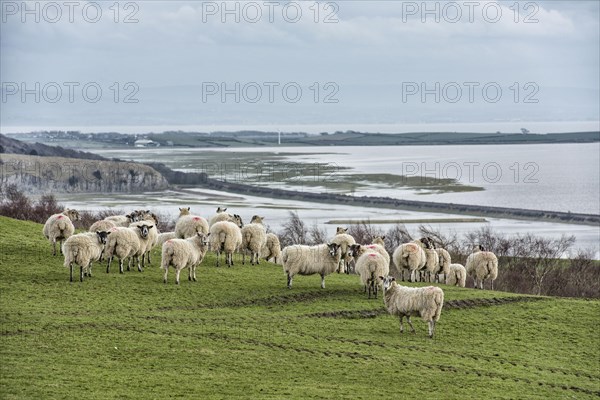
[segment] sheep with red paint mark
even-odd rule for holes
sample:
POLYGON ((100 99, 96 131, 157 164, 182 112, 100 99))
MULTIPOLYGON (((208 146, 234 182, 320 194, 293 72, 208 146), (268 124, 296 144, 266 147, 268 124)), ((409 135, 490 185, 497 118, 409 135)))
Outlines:
POLYGON ((75 228, 72 221, 76 221, 80 219, 78 211, 66 208, 62 213, 51 215, 47 220, 43 228, 43 235, 51 242, 53 249, 53 255, 56 256, 56 242, 58 241, 61 254, 62 254, 62 247, 63 241, 67 239, 74 234, 75 228))
POLYGON ((189 206, 186 208, 179 208, 180 212, 180 215, 176 223, 175 230, 175 234, 177 238, 183 239, 195 236, 198 233, 202 233, 207 236, 209 232, 209 226, 207 221, 205 218, 195 215, 191 215, 189 206))

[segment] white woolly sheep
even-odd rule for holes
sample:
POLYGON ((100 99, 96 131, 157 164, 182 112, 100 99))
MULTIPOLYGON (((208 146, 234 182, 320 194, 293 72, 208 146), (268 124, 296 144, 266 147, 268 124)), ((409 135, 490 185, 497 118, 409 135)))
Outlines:
POLYGON ((460 264, 450 264, 449 271, 447 275, 445 275, 446 279, 445 283, 446 285, 464 287, 466 286, 466 271, 465 267, 460 264))
POLYGON ((158 237, 157 229, 153 222, 148 220, 142 220, 130 224, 129 228, 138 228, 144 226, 148 227, 148 232, 146 237, 139 236, 140 242, 141 250, 141 263, 142 269, 146 267, 145 263, 145 259, 146 255, 150 252, 155 245, 156 241, 158 237))
POLYGON ((117 215, 106 217, 105 220, 113 222, 117 227, 127 227, 132 223, 137 221, 137 216, 133 213, 125 215, 117 215))
POLYGON ((136 258, 138 265, 138 271, 142 272, 139 257, 144 253, 147 244, 146 242, 149 230, 155 228, 151 225, 142 222, 138 225, 130 228, 125 228, 119 227, 114 229, 109 236, 105 249, 107 261, 107 273, 109 273, 112 260, 115 256, 119 259, 119 272, 123 274, 123 260, 129 258, 127 269, 129 272, 133 258, 136 258))
POLYGON ((158 243, 158 234, 159 236, 158 227, 158 223, 159 221, 157 216, 149 210, 139 210, 134 212, 137 213, 137 220, 150 222, 158 229, 151 229, 149 231, 147 240, 150 246, 147 246, 145 255, 147 258, 147 262, 149 266, 151 262, 151 251, 158 243))
POLYGON ((251 255, 251 265, 259 264, 260 254, 261 251, 266 242, 266 230, 263 224, 264 217, 254 215, 250 223, 241 228, 242 240, 241 251, 242 249, 242 264, 245 264, 245 259, 246 251, 249 251, 251 255))
POLYGON ((180 208, 180 215, 176 223, 175 230, 176 237, 183 239, 194 236, 199 232, 208 235, 209 231, 209 227, 208 223, 205 218, 198 216, 190 214, 190 207, 186 208, 180 208))
POLYGON ((75 228, 72 221, 76 221, 80 219, 78 211, 66 208, 62 213, 51 215, 47 220, 43 228, 43 235, 51 242, 53 249, 53 255, 56 256, 56 242, 59 241, 59 249, 62 253, 62 242, 74 234, 75 228))
POLYGON ((189 268, 188 280, 196 282, 196 268, 202 262, 208 246, 208 240, 207 236, 201 233, 197 233, 196 236, 186 239, 171 239, 166 241, 162 246, 162 260, 161 267, 164 271, 163 282, 167 283, 168 270, 170 266, 174 266, 176 273, 176 284, 179 285, 180 281, 180 273, 182 269, 189 268))
POLYGON ((389 272, 389 258, 387 259, 377 251, 367 251, 357 258, 355 262, 356 264, 355 271, 360 277, 365 289, 365 293, 368 289, 368 298, 371 299, 371 294, 372 292, 377 299, 378 287, 377 280, 379 276, 387 276, 389 272))
POLYGON ((356 243, 355 239, 350 235, 346 233, 348 228, 337 227, 336 231, 336 235, 332 238, 331 243, 339 244, 337 245, 340 246, 342 252, 342 256, 339 267, 336 272, 342 272, 349 273, 348 269, 348 265, 352 259, 348 254, 349 247, 356 243))
POLYGON ((62 245, 62 251, 64 255, 64 266, 70 268, 70 282, 73 282, 73 264, 80 265, 80 281, 83 282, 84 272, 88 276, 92 277, 92 263, 99 260, 102 254, 109 232, 102 231, 96 232, 89 232, 77 234, 69 237, 62 245))
MULTIPOLYGON (((113 221, 105 220, 99 220, 101 221, 97 221, 91 225, 88 231, 89 232, 100 232, 102 231, 109 232, 115 228, 116 228, 116 226, 113 221)), ((103 261, 103 258, 104 248, 101 255, 100 254, 100 259, 97 261, 103 261)))
POLYGON ((438 253, 439 261, 439 265, 438 270, 435 274, 436 282, 440 283, 439 275, 442 274, 444 275, 444 281, 449 271, 449 267, 451 264, 451 258, 450 253, 445 249, 441 248, 437 248, 434 250, 438 253))
POLYGON ((484 250, 483 246, 479 245, 472 254, 467 257, 465 267, 467 274, 473 277, 474 281, 474 287, 477 288, 477 282, 479 279, 479 288, 483 290, 485 280, 490 280, 491 284, 491 290, 493 290, 493 283, 498 274, 498 261, 496 256, 494 253, 484 250))
POLYGON ((426 255, 426 261, 424 269, 425 275, 424 282, 432 282, 440 268, 439 253, 434 249, 425 248, 424 250, 426 255))
POLYGON ((428 328, 429 338, 433 337, 436 322, 439 320, 443 306, 444 300, 444 294, 441 288, 433 286, 414 288, 402 286, 396 283, 394 278, 390 276, 380 276, 383 285, 384 295, 384 304, 389 314, 398 316, 400 320, 400 333, 403 333, 403 318, 406 317, 413 333, 416 332, 409 317, 414 315, 419 316, 428 323, 428 328))
POLYGON ((281 261, 281 248, 280 241, 277 235, 273 233, 267 233, 265 245, 261 251, 261 254, 265 261, 268 261, 272 259, 275 264, 281 261))
POLYGON ((161 246, 162 249, 162 245, 168 240, 177 238, 176 237, 175 232, 162 232, 164 233, 159 233, 156 242, 156 244, 161 246))
POLYGON ((240 228, 235 223, 227 221, 222 221, 214 224, 210 229, 209 241, 211 250, 217 253, 216 267, 219 267, 220 257, 220 253, 225 253, 226 265, 233 266, 233 253, 242 245, 242 236, 240 228))
POLYGON ((427 239, 423 238, 412 242, 399 245, 395 250, 392 256, 393 261, 404 281, 404 272, 405 270, 410 272, 410 281, 415 283, 417 274, 425 265, 427 257, 424 250, 429 243, 427 239))
POLYGON ((107 220, 101 220, 94 222, 90 227, 88 231, 89 232, 98 232, 103 231, 108 232, 112 229, 116 227, 116 225, 114 222, 107 220))
POLYGON ((226 212, 227 208, 224 208, 218 207, 216 211, 216 214, 212 216, 209 220, 209 227, 213 225, 217 222, 224 221, 231 221, 233 215, 230 214, 226 212))
POLYGON ((382 245, 378 243, 374 243, 375 241, 371 244, 365 245, 357 244, 351 245, 348 251, 348 255, 356 260, 362 255, 367 252, 376 252, 382 255, 386 260, 389 267, 390 259, 389 254, 382 245))
POLYGON ((297 274, 304 275, 321 274, 321 288, 325 289, 325 276, 331 274, 338 268, 342 253, 340 247, 334 243, 328 243, 314 246, 298 245, 292 245, 285 248, 282 253, 283 270, 287 277, 287 287, 291 290, 293 277, 297 274))

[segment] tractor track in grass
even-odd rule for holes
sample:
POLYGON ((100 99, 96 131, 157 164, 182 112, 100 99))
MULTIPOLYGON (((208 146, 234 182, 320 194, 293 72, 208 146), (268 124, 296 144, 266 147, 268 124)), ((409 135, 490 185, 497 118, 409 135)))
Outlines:
MULTIPOLYGON (((548 300, 542 297, 518 296, 513 297, 505 297, 483 298, 456 300, 444 301, 443 310, 457 310, 480 307, 495 306, 518 302, 531 302, 533 301, 548 300)), ((307 314, 308 317, 323 318, 341 318, 350 319, 375 318, 381 315, 387 314, 387 310, 383 308, 362 310, 342 310, 307 314)))

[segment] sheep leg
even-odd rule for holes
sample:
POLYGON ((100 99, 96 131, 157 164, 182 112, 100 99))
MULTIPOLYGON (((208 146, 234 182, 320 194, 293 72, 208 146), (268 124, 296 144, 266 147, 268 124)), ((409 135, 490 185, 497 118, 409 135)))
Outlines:
POLYGON ((84 275, 83 271, 84 267, 82 266, 80 266, 80 282, 83 282, 83 275, 84 275))
POLYGON ((111 261, 112 261, 112 255, 107 261, 107 268, 106 272, 109 273, 111 261))
POLYGON ((259 265, 260 261, 259 253, 255 253, 256 263, 256 265, 259 265))
POLYGON ((62 247, 62 243, 63 243, 62 239, 60 240, 59 241, 59 250, 61 255, 63 255, 62 247))
POLYGON ((70 268, 70 282, 73 282, 73 266, 71 262, 69 266, 70 268))
POLYGON ((495 281, 491 280, 491 290, 494 290, 493 286, 493 282, 495 281))
POLYGON ((323 272, 321 275, 321 288, 324 289, 325 289, 325 275, 323 272))
POLYGON ((435 322, 433 320, 429 320, 431 321, 428 321, 428 325, 429 337, 432 338, 433 336, 435 326, 435 322))
POLYGON ((52 242, 53 248, 53 256, 56 256, 56 242, 55 238, 52 242))
POLYGON ((411 331, 412 333, 416 333, 416 332, 412 323, 410 319, 410 316, 407 316, 407 321, 410 327, 411 327, 411 331))
POLYGON ((141 267, 140 264, 140 258, 141 257, 137 256, 136 257, 138 264, 138 270, 139 272, 143 272, 143 268, 145 268, 145 263, 144 254, 142 254, 141 261, 141 267))
POLYGON ((163 281, 166 285, 167 281, 167 278, 169 265, 163 265, 164 272, 163 277, 163 281))
POLYGON ((176 269, 176 285, 179 285, 180 283, 180 271, 181 271, 180 269, 176 269))
POLYGON ((287 274, 287 285, 288 289, 291 289, 292 287, 292 282, 293 278, 288 272, 287 274))
POLYGON ((151 257, 150 255, 151 251, 148 251, 147 254, 147 261, 148 265, 151 265, 151 257))
POLYGON ((401 315, 399 316, 400 324, 400 332, 402 335, 403 331, 403 315, 401 315))
POLYGON ((191 281, 192 281, 192 269, 191 265, 188 269, 188 280, 191 281))
MULTIPOLYGON (((121 258, 119 258, 119 270, 120 274, 123 274, 123 259, 121 258)), ((128 269, 129 271, 129 268, 128 269)))
POLYGON ((196 271, 197 265, 194 265, 193 268, 193 277, 192 277, 194 282, 198 281, 197 280, 196 275, 196 271))
POLYGON ((246 250, 243 250, 242 253, 242 265, 246 264, 245 263, 246 250))
POLYGON ((92 267, 93 263, 91 260, 87 268, 87 275, 88 277, 92 277, 92 267))

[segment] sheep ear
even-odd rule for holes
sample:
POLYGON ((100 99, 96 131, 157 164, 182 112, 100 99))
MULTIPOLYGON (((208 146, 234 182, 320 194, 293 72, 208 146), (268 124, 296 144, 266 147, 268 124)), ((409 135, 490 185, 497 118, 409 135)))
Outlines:
POLYGON ((385 237, 387 236, 382 236, 381 239, 384 240, 385 240, 385 237))
POLYGON ((227 209, 228 208, 224 208, 223 211, 226 211, 227 209))
POLYGON ((187 207, 187 210, 190 211, 190 207, 187 207))
POLYGON ((391 281, 395 281, 396 280, 393 276, 391 279, 391 281))
POLYGON ((209 233, 205 236, 208 237, 212 234, 210 233, 209 233))
POLYGON ((380 276, 379 277, 381 280, 385 280, 385 277, 384 276, 380 276))

